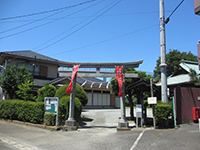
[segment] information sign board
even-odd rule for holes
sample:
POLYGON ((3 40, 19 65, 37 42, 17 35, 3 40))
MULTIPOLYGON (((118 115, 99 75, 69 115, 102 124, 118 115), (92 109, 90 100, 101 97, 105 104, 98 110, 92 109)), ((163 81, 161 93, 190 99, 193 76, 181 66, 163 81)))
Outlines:
POLYGON ((53 113, 57 115, 58 114, 58 110, 59 98, 57 97, 45 97, 44 101, 45 107, 45 113, 53 113))
POLYGON ((44 105, 45 113, 54 113, 56 116, 56 126, 58 126, 58 113, 59 99, 58 97, 45 97, 44 100, 44 105))
POLYGON ((148 97, 148 103, 149 105, 153 104, 157 104, 157 97, 148 97))

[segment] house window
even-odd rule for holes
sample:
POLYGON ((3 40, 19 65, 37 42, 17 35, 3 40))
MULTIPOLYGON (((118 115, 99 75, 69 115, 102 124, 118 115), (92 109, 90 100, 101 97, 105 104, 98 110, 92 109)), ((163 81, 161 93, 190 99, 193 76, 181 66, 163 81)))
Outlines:
MULTIPOLYGON (((25 66, 29 72, 33 74, 33 65, 32 64, 24 63, 18 63, 17 65, 18 67, 25 66)), ((35 73, 34 74, 35 76, 39 76, 40 74, 40 67, 41 66, 37 65, 35 67, 35 73)))

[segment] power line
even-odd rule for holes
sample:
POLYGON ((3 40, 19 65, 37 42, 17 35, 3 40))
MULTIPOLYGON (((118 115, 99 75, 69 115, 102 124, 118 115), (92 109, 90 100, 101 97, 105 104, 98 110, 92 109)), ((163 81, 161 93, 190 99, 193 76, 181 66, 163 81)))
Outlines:
POLYGON ((166 25, 169 21, 170 19, 170 18, 173 14, 180 6, 184 1, 185 0, 182 0, 179 4, 173 11, 168 18, 164 21, 166 25))
MULTIPOLYGON (((104 17, 111 16, 119 16, 134 15, 138 15, 142 14, 140 15, 145 14, 156 14, 160 12, 158 11, 148 11, 144 12, 137 12, 125 13, 111 14, 104 15, 104 17)), ((22 22, 26 22, 35 21, 37 20, 33 20, 29 19, 30 20, 25 20, 11 21, 4 21, 0 23, 9 23, 22 22)), ((73 18, 86 18, 89 16, 79 16, 77 17, 70 17, 73 18)), ((45 20, 55 20, 58 18, 51 18, 49 19, 42 19, 45 20)), ((167 10, 164 12, 172 12, 172 10, 167 10)))
POLYGON ((0 20, 7 20, 19 18, 26 17, 30 17, 31 16, 43 14, 52 12, 61 10, 66 9, 77 6, 81 5, 95 1, 97 0, 90 0, 88 1, 87 1, 77 4, 70 6, 59 8, 51 10, 40 12, 30 14, 17 16, 12 17, 2 18, 0 20))
POLYGON ((101 41, 91 44, 87 45, 77 48, 71 50, 65 51, 58 53, 52 54, 52 56, 60 55, 61 54, 74 51, 86 48, 100 44, 113 40, 123 37, 136 33, 141 31, 149 29, 156 26, 159 26, 159 24, 156 24, 149 26, 141 29, 130 32, 120 35, 116 37, 111 38, 106 40, 101 41))
MULTIPOLYGON (((37 22, 40 21, 44 20, 59 13, 63 12, 65 10, 61 10, 63 11, 60 11, 48 16, 40 19, 38 19, 34 21, 21 25, 7 30, 0 32, 0 34, 8 32, 14 30, 21 28, 26 26, 37 22)), ((15 33, 14 35, 16 35, 15 33)), ((10 37, 9 35, 8 37, 10 37)), ((21 32, 22 32, 22 31, 21 30, 21 32)), ((19 33, 20 33, 20 32, 19 31, 19 33)), ((7 36, 6 35, 6 37, 7 37, 7 36)))
MULTIPOLYGON (((81 22, 67 30, 56 36, 45 42, 44 43, 37 46, 33 48, 33 50, 38 48, 41 47, 41 46, 46 44, 60 36, 69 31, 76 27, 82 23, 90 18, 91 16, 90 17, 81 22)), ((83 9, 76 12, 74 13, 80 12, 94 6, 99 4, 104 1, 106 0, 103 0, 97 3, 87 7, 83 9)), ((38 51, 40 51, 39 49, 38 51)))
MULTIPOLYGON (((54 22, 65 18, 68 16, 75 14, 84 10, 86 9, 81 9, 83 10, 80 10, 71 14, 67 15, 63 17, 61 17, 57 19, 53 20, 43 24, 30 28, 19 32, 8 35, 0 38, 0 40, 3 39, 13 36, 26 32, 32 30, 43 26, 54 22)), ((29 23, 24 25, 23 25, 9 30, 1 32, 0 33, 8 32, 8 31, 16 29, 27 25, 31 24, 33 23, 29 23)), ((58 12, 56 13, 46 17, 45 18, 48 18, 56 14, 60 13, 61 12, 58 12)), ((72 7, 74 7, 78 5, 79 4, 71 6, 72 7)), ((41 19, 37 20, 40 21, 44 19, 44 18, 41 19)), ((82 2, 81 5, 83 5, 82 2)), ((62 9, 61 13, 62 11, 63 11, 62 9)))
POLYGON ((88 25, 100 17, 111 9, 115 6, 120 2, 122 1, 120 0, 114 4, 102 13, 101 14, 97 16, 93 19, 79 28, 74 31, 66 36, 62 38, 61 39, 54 42, 53 43, 46 46, 38 50, 39 51, 43 50, 61 41, 70 36, 74 34, 88 25))

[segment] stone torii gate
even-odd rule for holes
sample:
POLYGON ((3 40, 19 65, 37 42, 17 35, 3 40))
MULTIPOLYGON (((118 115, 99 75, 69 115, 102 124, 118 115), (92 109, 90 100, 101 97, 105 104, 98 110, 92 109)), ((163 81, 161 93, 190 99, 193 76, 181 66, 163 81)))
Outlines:
MULTIPOLYGON (((96 73, 79 73, 78 72, 79 76, 86 77, 115 77, 116 75, 115 73, 109 74, 111 73, 106 74, 104 73, 100 73, 100 68, 115 68, 116 66, 120 66, 123 68, 123 97, 121 98, 120 99, 121 117, 118 123, 118 125, 117 129, 119 130, 124 129, 129 129, 127 120, 126 122, 125 105, 125 81, 124 79, 127 78, 137 78, 138 76, 138 74, 128 74, 124 72, 124 69, 127 68, 138 68, 139 66, 143 61, 144 60, 140 60, 140 61, 131 62, 121 63, 87 63, 71 62, 59 61, 59 65, 62 67, 66 67, 71 68, 76 65, 80 65, 79 68, 96 68, 96 73)), ((74 118, 74 102, 75 96, 76 80, 77 74, 76 74, 73 81, 72 88, 72 92, 70 95, 70 100, 69 115, 68 120, 65 121, 65 125, 68 129, 69 130, 77 130, 77 126, 76 122, 74 118)), ((65 73, 65 76, 71 77, 72 75, 72 73, 65 73)))

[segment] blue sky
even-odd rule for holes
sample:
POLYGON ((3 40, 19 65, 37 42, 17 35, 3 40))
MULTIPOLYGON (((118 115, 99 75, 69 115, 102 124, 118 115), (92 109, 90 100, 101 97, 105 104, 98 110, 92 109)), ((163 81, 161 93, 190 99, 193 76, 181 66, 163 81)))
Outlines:
MULTIPOLYGON (((98 0, 78 6, 66 9, 61 12, 58 11, 37 15, 12 19, 0 20, 0 51, 31 50, 56 59, 75 62, 128 62, 137 61, 143 59, 144 61, 137 70, 149 72, 153 72, 156 65, 156 61, 160 55, 160 41, 159 18, 159 0, 122 0, 118 3, 119 0, 98 0)), ((166 26, 166 51, 169 52, 169 48, 187 52, 191 51, 195 55, 197 55, 197 43, 200 38, 200 32, 199 28, 200 22, 200 16, 194 15, 194 5, 193 0, 185 0, 175 13, 171 17, 169 22, 166 26)), ((10 17, 18 16, 51 10, 64 7, 71 6, 87 1, 88 0, 18 0, 0 0, 0 19, 10 17)), ((174 8, 182 1, 180 0, 165 0, 165 19, 169 16, 174 8)))

